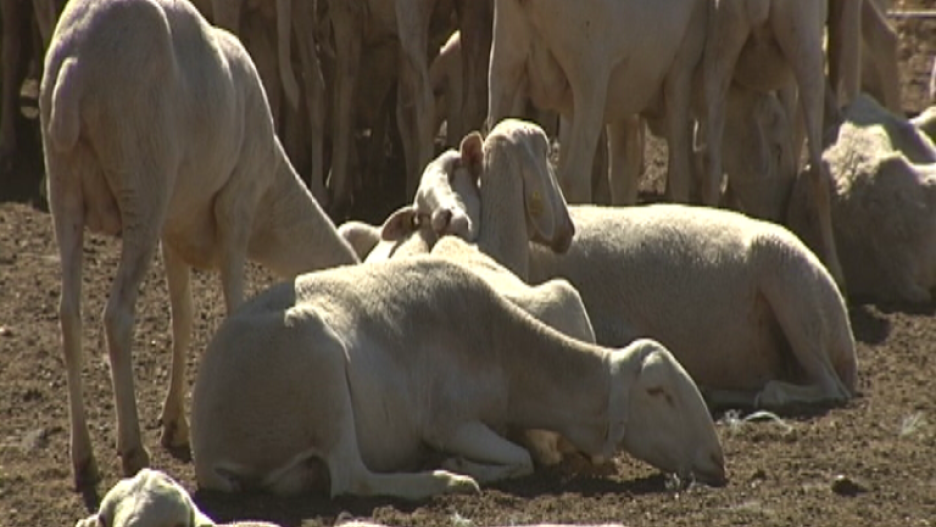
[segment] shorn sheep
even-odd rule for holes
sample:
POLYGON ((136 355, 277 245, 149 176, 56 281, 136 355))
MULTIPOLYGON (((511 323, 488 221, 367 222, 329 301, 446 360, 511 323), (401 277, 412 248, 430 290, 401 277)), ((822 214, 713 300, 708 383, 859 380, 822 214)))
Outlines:
POLYGON ((860 69, 860 28, 861 4, 857 0, 710 0, 708 31, 703 62, 706 109, 705 137, 708 162, 703 176, 702 203, 708 205, 718 204, 723 165, 721 161, 727 92, 731 82, 737 82, 748 88, 769 91, 789 87, 794 79, 805 125, 810 169, 807 175, 811 197, 811 209, 820 230, 817 253, 840 285, 844 286, 844 279, 835 245, 830 212, 831 178, 821 170, 823 111, 826 77, 824 72, 823 35, 828 16, 831 11, 829 60, 833 86, 842 81, 846 97, 856 96, 860 69))
POLYGON ((506 428, 555 430, 591 458, 609 458, 619 447, 663 470, 717 484, 725 481, 723 455, 712 420, 694 383, 667 350, 653 341, 640 340, 619 351, 601 348, 569 338, 528 316, 470 269, 452 261, 429 256, 320 271, 274 286, 246 302, 224 321, 207 348, 193 391, 192 442, 196 477, 201 488, 228 491, 256 488, 284 494, 305 492, 324 479, 318 469, 326 467, 330 494, 384 495, 416 500, 444 492, 476 492, 480 483, 530 474, 534 468, 529 452, 498 433, 506 428), (442 464, 444 471, 408 472, 421 465, 426 447, 451 457, 442 464))
MULTIPOLYGON (((219 525, 200 510, 186 490, 170 476, 160 471, 143 469, 136 476, 121 480, 108 491, 95 514, 77 522, 76 527, 215 527, 278 527, 272 523, 253 521, 239 521, 219 525)), ((342 522, 340 518, 335 527, 390 527, 385 525, 366 521, 354 520, 342 522)), ((564 527, 558 524, 536 524, 528 527, 564 527)), ((613 524, 607 524, 603 526, 594 525, 577 527, 623 527, 613 524)))
MULTIPOLYGON (((832 217, 836 240, 850 294, 859 299, 890 302, 928 303, 931 299, 930 291, 936 283, 936 148, 926 135, 905 118, 891 113, 869 97, 862 95, 846 108, 834 142, 823 152, 823 161, 836 182, 832 200, 832 217)), ((787 221, 793 231, 808 242, 816 239, 816 227, 807 214, 808 197, 800 183, 793 191, 787 221)))
MULTIPOLYGON (((481 246, 484 251, 532 284, 556 277, 566 278, 581 294, 600 345, 622 346, 638 337, 651 337, 663 343, 710 396, 712 403, 782 409, 801 404, 846 402, 854 393, 858 376, 854 343, 843 299, 825 267, 792 233, 782 227, 728 211, 672 205, 613 208, 574 205, 569 211, 576 233, 565 255, 527 243, 535 218, 553 213, 541 200, 528 199, 530 174, 552 177, 550 172, 532 169, 521 148, 487 157, 480 179, 481 204, 480 237, 489 229, 498 233, 497 242, 481 246)), ((515 134, 516 140, 540 142, 535 132, 515 134)), ((531 148, 537 163, 546 163, 545 152, 531 148)))
POLYGON ((126 475, 148 465, 148 453, 141 443, 131 368, 131 345, 138 288, 160 241, 172 309, 173 361, 170 385, 162 411, 162 444, 178 446, 189 442, 183 400, 185 357, 191 334, 193 310, 189 285, 191 267, 220 269, 225 304, 229 312, 243 300, 245 259, 260 261, 284 278, 310 270, 359 261, 298 178, 275 136, 269 107, 253 63, 240 43, 229 33, 211 27, 186 0, 71 0, 65 8, 47 55, 39 102, 49 198, 62 267, 61 325, 68 380, 72 461, 76 485, 83 486, 98 478, 85 416, 81 380, 82 354, 80 300, 83 228, 118 236, 123 240, 119 264, 103 316, 116 401, 118 449, 126 475))

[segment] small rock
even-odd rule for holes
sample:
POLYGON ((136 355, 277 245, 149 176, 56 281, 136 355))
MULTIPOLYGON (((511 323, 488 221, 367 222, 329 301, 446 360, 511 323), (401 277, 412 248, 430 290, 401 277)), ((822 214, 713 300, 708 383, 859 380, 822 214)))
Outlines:
POLYGON ((0 337, 9 337, 13 336, 13 330, 10 328, 6 326, 0 326, 0 337))
POLYGON ((845 475, 838 475, 833 479, 832 486, 832 491, 839 495, 852 497, 868 491, 866 486, 845 475))
POLYGON ((25 452, 34 452, 47 446, 48 442, 49 430, 45 427, 33 430, 25 434, 22 441, 22 447, 25 452))

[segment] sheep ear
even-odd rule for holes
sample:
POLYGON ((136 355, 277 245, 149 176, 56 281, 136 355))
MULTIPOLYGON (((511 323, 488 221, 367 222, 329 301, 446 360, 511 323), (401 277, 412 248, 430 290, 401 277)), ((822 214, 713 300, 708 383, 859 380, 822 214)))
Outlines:
POLYGON ((524 203, 527 215, 528 228, 532 228, 534 239, 551 243, 557 235, 557 221, 562 208, 566 207, 561 193, 549 168, 548 161, 545 156, 538 156, 534 150, 534 146, 528 141, 523 141, 523 162, 520 168, 523 177, 524 197, 524 203))
POLYGON ((483 163, 483 140, 481 135, 478 131, 474 131, 465 136, 460 143, 460 152, 462 164, 469 172, 477 183, 481 174, 483 163))
POLYGON ((404 238, 416 230, 417 226, 417 214, 416 209, 412 206, 404 206, 394 212, 386 219, 381 228, 381 239, 385 241, 396 241, 404 238))

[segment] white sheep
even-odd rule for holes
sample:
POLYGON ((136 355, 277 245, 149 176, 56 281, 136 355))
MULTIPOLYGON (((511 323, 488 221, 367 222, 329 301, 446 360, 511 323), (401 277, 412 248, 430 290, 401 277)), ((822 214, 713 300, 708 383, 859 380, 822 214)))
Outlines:
POLYGON ((477 484, 532 473, 533 465, 527 450, 504 439, 498 432, 508 427, 555 430, 588 456, 608 459, 619 446, 658 468, 712 483, 723 483, 725 476, 722 451, 710 416, 695 385, 666 349, 651 340, 640 340, 617 352, 573 340, 535 320, 503 297, 471 269, 450 260, 428 256, 309 273, 273 287, 250 299, 224 321, 207 348, 193 391, 192 442, 196 477, 200 488, 233 492, 248 486, 283 494, 303 492, 322 479, 317 460, 326 467, 330 495, 383 495, 417 499, 445 492, 477 492, 477 484), (442 464, 446 470, 411 472, 423 459, 426 446, 452 457, 442 464))
POLYGON ((81 380, 81 326, 80 303, 83 227, 122 237, 121 259, 103 315, 117 408, 117 446, 126 475, 148 465, 148 453, 141 443, 133 385, 131 346, 136 301, 140 284, 160 241, 169 286, 173 329, 173 362, 169 390, 161 413, 163 445, 184 445, 189 440, 183 400, 185 356, 191 334, 192 307, 189 283, 191 266, 219 269, 228 312, 242 301, 245 259, 260 261, 282 276, 359 261, 298 178, 274 134, 270 111, 254 65, 239 41, 227 32, 210 27, 189 2, 178 0, 72 0, 67 4, 47 55, 39 103, 50 204, 63 272, 60 312, 69 393, 72 461, 76 485, 84 486, 98 477, 85 416, 81 380))
MULTIPOLYGON (((690 102, 692 72, 701 59, 706 35, 705 19, 708 0, 653 2, 630 0, 569 2, 562 0, 496 0, 489 74, 488 120, 491 126, 513 113, 511 108, 523 90, 537 107, 556 110, 571 124, 567 139, 562 142, 558 177, 568 200, 574 203, 591 202, 591 169, 601 130, 607 123, 612 176, 614 182, 637 181, 640 160, 635 156, 625 157, 639 136, 637 114, 666 111, 668 147, 668 188, 672 198, 680 202, 689 200, 691 139, 690 102)), ((612 188, 612 200, 635 199, 637 195, 620 197, 626 190, 612 188)))
POLYGON ((703 176, 702 203, 708 205, 718 204, 723 167, 721 159, 727 91, 731 82, 737 82, 747 88, 767 91, 790 87, 794 79, 805 125, 810 167, 808 179, 812 195, 811 204, 820 227, 820 236, 817 252, 838 283, 844 286, 844 279, 836 249, 830 215, 830 177, 821 171, 823 116, 825 85, 823 42, 824 29, 830 12, 830 79, 835 87, 841 80, 848 100, 857 94, 860 65, 860 38, 861 2, 849 0, 710 0, 708 31, 703 62, 705 94, 705 137, 708 162, 703 176))
MULTIPOLYGON (((77 522, 75 527, 213 527, 218 525, 198 508, 187 491, 170 476, 160 471, 144 468, 133 477, 120 480, 107 492, 100 504, 97 512, 77 522)), ((278 527, 271 523, 252 521, 240 521, 222 525, 229 527, 278 527)))
MULTIPOLYGON (((892 114, 870 97, 861 96, 846 108, 835 141, 824 151, 823 160, 836 182, 832 203, 832 217, 836 240, 850 294, 856 297, 884 301, 927 303, 931 300, 930 290, 936 283, 936 148, 926 136, 904 117, 892 114)), ((809 243, 816 238, 815 223, 808 214, 808 197, 799 183, 793 191, 787 220, 792 230, 809 243)))
MULTIPOLYGON (((100 505, 97 513, 77 522, 76 527, 215 527, 278 527, 272 523, 253 521, 240 521, 218 525, 198 508, 187 491, 170 476, 160 471, 143 469, 136 476, 119 481, 107 492, 100 505)), ((353 519, 349 521, 342 521, 340 516, 335 526, 346 527, 389 527, 389 526, 368 521, 353 519)), ((528 527, 566 527, 559 524, 533 524, 528 527)), ((603 524, 577 527, 623 527, 615 524, 603 524)))
MULTIPOLYGON (((481 246, 485 252, 532 284, 556 277, 566 278, 581 294, 600 345, 621 346, 637 337, 651 337, 665 344, 704 390, 710 391, 713 404, 744 404, 776 409, 800 403, 844 402, 854 394, 857 378, 854 343, 844 302, 826 269, 794 235, 782 227, 728 211, 672 205, 619 208, 572 206, 569 211, 576 232, 565 255, 526 243, 540 220, 556 215, 557 207, 547 201, 523 198, 552 182, 529 183, 532 174, 551 179, 551 173, 530 166, 546 162, 546 152, 533 147, 526 149, 500 150, 505 155, 487 157, 480 177, 481 211, 479 240, 488 229, 497 233, 495 242, 481 246)), ((531 141, 536 133, 517 135, 518 140, 531 141)))

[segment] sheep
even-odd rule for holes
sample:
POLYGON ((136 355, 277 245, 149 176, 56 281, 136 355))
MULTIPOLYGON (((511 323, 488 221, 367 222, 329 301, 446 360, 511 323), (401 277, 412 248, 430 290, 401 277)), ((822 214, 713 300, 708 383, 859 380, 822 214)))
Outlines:
POLYGON ((249 487, 281 494, 305 493, 327 476, 330 496, 349 494, 421 499, 445 492, 477 492, 478 484, 529 474, 533 468, 529 453, 498 434, 505 427, 531 428, 557 431, 588 456, 607 459, 620 444, 634 456, 660 469, 714 484, 725 482, 723 454, 711 418, 696 387, 667 350, 652 340, 639 340, 618 351, 572 340, 525 314, 469 268, 447 259, 428 256, 314 272, 272 287, 249 300, 224 321, 207 348, 193 388, 192 444, 196 478, 200 488, 233 492, 249 487), (450 457, 439 471, 406 473, 420 463, 427 447, 450 457), (324 463, 327 475, 315 470, 324 463))
MULTIPOLYGON (((824 151, 823 160, 836 182, 832 203, 832 217, 836 240, 850 294, 857 298, 888 302, 929 303, 931 299, 930 289, 936 284, 936 146, 904 117, 892 114, 873 99, 863 95, 846 108, 835 141, 824 151)), ((787 220, 791 229, 808 242, 816 239, 815 226, 809 220, 807 199, 801 184, 794 189, 787 220)))
MULTIPOLYGON (((529 163, 546 164, 546 152, 535 148, 504 150, 496 164, 487 162, 480 178, 481 208, 479 239, 489 230, 497 233, 494 243, 479 244, 483 251, 531 284, 562 276, 581 293, 599 345, 622 346, 638 337, 651 337, 665 344, 708 395, 713 406, 742 404, 785 411, 801 404, 846 402, 854 393, 858 376, 854 342, 843 299, 828 272, 807 247, 785 228, 728 211, 675 205, 660 205, 620 208, 573 206, 568 209, 576 232, 565 255, 527 243, 535 224, 533 217, 549 217, 557 209, 531 199, 524 200, 520 189, 541 188, 554 182, 526 183, 533 177, 553 179, 550 172, 533 169, 529 163)), ((515 136, 519 142, 531 142, 536 133, 515 136)))
MULTIPOLYGON (((170 476, 161 471, 143 468, 133 477, 120 480, 107 492, 100 504, 97 512, 77 522, 75 527, 212 527, 217 525, 213 520, 200 510, 186 490, 170 476)), ((225 525, 229 527, 278 527, 271 523, 252 521, 239 521, 225 525)))
MULTIPOLYGON (((623 159, 638 136, 636 114, 667 110, 666 136, 669 144, 668 190, 675 201, 689 200, 691 139, 690 132, 690 80, 704 48, 706 7, 707 0, 681 0, 674 2, 643 2, 634 0, 571 2, 559 0, 531 2, 520 0, 496 0, 489 77, 488 120, 491 126, 509 115, 521 88, 528 93, 535 106, 556 110, 572 123, 568 141, 563 141, 558 176, 567 200, 575 204, 591 201, 590 171, 602 126, 606 124, 611 148, 611 168, 613 181, 636 181, 639 170, 639 158, 623 159)), ((613 188, 611 198, 618 202, 613 188)))
MULTIPOLYGON (((186 490, 170 476, 160 471, 149 469, 142 469, 136 476, 118 481, 107 493, 100 504, 97 513, 77 522, 76 527, 212 527, 216 525, 213 520, 200 510, 186 490)), ((342 521, 343 513, 336 522, 336 526, 347 527, 390 527, 382 524, 359 520, 342 521)), ((219 527, 278 527, 272 523, 253 521, 236 521, 219 527)), ((530 527, 564 527, 557 524, 538 524, 530 527)), ((617 525, 608 524, 603 526, 595 525, 587 527, 622 527, 617 525)))
POLYGON ((822 41, 828 12, 834 13, 830 25, 830 65, 833 87, 841 80, 849 99, 857 93, 857 74, 861 67, 854 62, 860 57, 860 2, 848 0, 827 1, 805 0, 721 0, 710 2, 708 32, 703 61, 706 106, 705 130, 707 165, 703 175, 702 204, 715 205, 718 201, 722 171, 721 157, 726 93, 732 80, 748 88, 767 91, 789 86, 791 78, 795 79, 805 124, 810 166, 808 175, 812 196, 811 201, 821 232, 817 252, 839 285, 844 288, 845 282, 835 245, 830 213, 830 176, 821 171, 821 163, 825 80, 822 41))
POLYGON ((125 475, 148 465, 148 453, 141 443, 131 370, 131 343, 137 293, 158 241, 161 245, 170 294, 173 335, 173 361, 169 390, 161 413, 163 445, 180 446, 189 442, 183 395, 185 357, 192 325, 190 266, 219 269, 228 313, 242 301, 245 258, 260 262, 285 278, 309 270, 359 262, 355 254, 297 177, 274 133, 269 107, 253 63, 237 39, 225 31, 212 28, 188 2, 176 0, 70 0, 53 36, 40 89, 40 116, 50 207, 62 265, 62 291, 59 310, 68 379, 72 469, 77 487, 96 481, 97 473, 85 416, 81 382, 81 331, 80 304, 83 228, 120 236, 122 243, 120 262, 103 315, 117 408, 117 446, 125 475), (126 72, 115 83, 114 71, 126 72))

